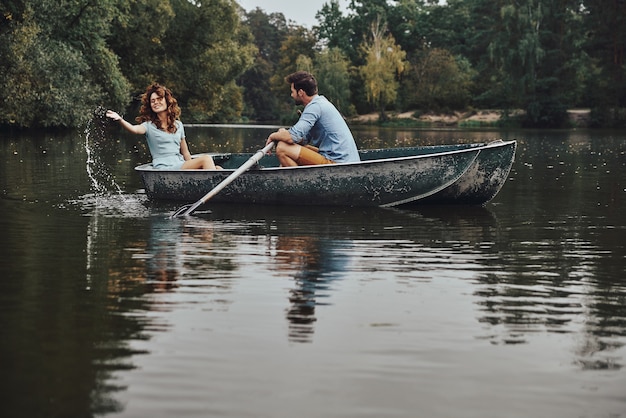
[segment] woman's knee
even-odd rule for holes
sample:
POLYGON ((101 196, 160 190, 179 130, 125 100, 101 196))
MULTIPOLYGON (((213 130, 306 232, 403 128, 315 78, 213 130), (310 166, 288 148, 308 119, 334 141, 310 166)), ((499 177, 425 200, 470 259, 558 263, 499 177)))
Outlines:
POLYGON ((203 161, 205 170, 206 169, 222 169, 222 167, 215 164, 215 163, 212 157, 208 155, 205 155, 204 157, 205 161, 203 161))
POLYGON ((202 169, 207 169, 214 168, 214 164, 212 159, 210 156, 204 155, 200 157, 199 158, 199 162, 202 169))
POLYGON ((202 155, 187 161, 183 165, 183 169, 216 169, 215 165, 211 156, 206 155, 202 155))

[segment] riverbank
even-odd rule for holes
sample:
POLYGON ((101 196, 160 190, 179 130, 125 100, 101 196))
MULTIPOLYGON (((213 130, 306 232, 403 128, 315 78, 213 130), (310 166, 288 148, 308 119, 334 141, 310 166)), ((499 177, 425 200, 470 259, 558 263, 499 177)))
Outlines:
MULTIPOLYGON (((479 110, 462 112, 458 111, 447 113, 437 113, 431 112, 421 113, 413 111, 407 112, 389 112, 387 115, 389 119, 387 123, 393 124, 438 127, 446 126, 457 127, 495 127, 500 126, 507 121, 514 121, 524 115, 524 110, 514 110, 507 113, 503 110, 493 109, 487 110, 479 110)), ((570 109, 568 114, 572 127, 581 128, 588 127, 589 123, 590 109, 570 109)), ((368 113, 370 114, 359 115, 348 120, 355 124, 380 124, 380 113, 368 113)))

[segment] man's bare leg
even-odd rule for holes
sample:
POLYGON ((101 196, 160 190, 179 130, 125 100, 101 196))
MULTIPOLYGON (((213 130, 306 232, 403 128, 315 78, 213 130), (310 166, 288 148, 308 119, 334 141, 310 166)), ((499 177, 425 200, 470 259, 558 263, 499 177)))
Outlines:
POLYGON ((297 144, 288 144, 285 142, 279 141, 276 146, 276 155, 280 163, 280 165, 284 167, 297 166, 297 161, 300 155, 301 146, 297 144))

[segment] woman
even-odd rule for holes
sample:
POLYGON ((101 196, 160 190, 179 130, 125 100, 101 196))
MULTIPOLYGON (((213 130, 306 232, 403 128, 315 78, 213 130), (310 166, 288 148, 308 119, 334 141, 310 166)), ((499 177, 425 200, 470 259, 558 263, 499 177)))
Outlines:
POLYGON ((135 119, 140 124, 135 125, 126 121, 116 112, 108 110, 106 116, 121 123, 125 130, 135 134, 145 134, 153 160, 152 164, 155 169, 222 169, 215 165, 211 156, 203 155, 192 159, 185 138, 185 134, 183 125, 179 118, 181 112, 177 102, 169 89, 156 83, 150 85, 142 96, 142 103, 139 116, 135 119))

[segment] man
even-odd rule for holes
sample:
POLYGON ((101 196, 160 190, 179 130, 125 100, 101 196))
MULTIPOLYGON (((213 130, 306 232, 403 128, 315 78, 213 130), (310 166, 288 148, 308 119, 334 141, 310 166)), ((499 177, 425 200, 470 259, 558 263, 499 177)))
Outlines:
POLYGON ((285 80, 291 87, 291 96, 297 105, 305 105, 304 109, 297 123, 288 129, 282 128, 268 136, 267 143, 276 141, 276 154, 282 166, 329 164, 360 161, 358 151, 352 134, 345 121, 335 106, 323 96, 318 95, 317 82, 313 75, 304 71, 298 71, 287 76, 285 80))

